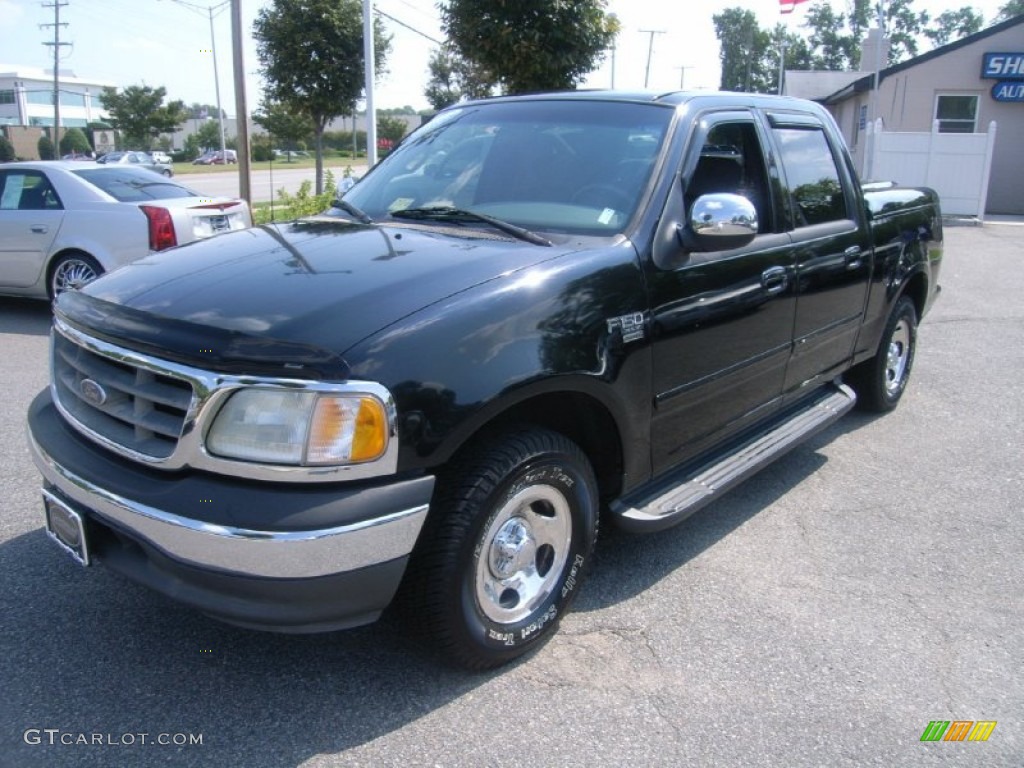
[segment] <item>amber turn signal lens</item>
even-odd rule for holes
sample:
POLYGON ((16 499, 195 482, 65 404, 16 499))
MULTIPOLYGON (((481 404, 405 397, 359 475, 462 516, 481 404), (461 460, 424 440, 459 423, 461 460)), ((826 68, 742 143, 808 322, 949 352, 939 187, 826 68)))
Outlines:
POLYGON ((311 420, 307 456, 307 464, 327 464, 370 461, 380 457, 384 453, 387 443, 387 419, 383 406, 374 398, 366 396, 359 397, 345 396, 320 396, 317 401, 311 420))

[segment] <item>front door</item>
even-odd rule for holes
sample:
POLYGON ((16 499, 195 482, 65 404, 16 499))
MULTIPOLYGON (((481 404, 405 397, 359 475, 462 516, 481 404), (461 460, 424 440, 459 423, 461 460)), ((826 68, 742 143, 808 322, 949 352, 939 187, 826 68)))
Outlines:
POLYGON ((670 268, 650 263, 648 274, 652 316, 654 408, 652 427, 652 457, 656 473, 684 462, 710 445, 769 414, 780 402, 787 361, 790 357, 795 306, 794 261, 790 239, 774 216, 763 147, 763 135, 753 115, 732 112, 702 119, 697 158, 692 150, 685 164, 694 170, 684 172, 684 187, 671 194, 683 194, 686 213, 698 195, 729 192, 749 198, 758 212, 759 232, 748 246, 723 252, 691 251, 670 268))

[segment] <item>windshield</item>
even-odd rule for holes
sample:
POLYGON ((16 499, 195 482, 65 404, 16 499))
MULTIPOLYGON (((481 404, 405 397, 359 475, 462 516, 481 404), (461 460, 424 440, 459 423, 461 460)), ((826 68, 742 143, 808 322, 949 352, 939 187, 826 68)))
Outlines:
POLYGON ((553 101, 526 101, 476 105, 446 111, 406 139, 397 150, 343 196, 345 200, 377 221, 401 210, 448 206, 484 214, 530 229, 581 234, 609 234, 621 231, 636 209, 666 135, 673 111, 660 106, 617 102, 553 101))
POLYGON ((72 172, 121 202, 141 202, 152 200, 192 197, 199 197, 198 193, 171 181, 150 170, 128 166, 118 165, 105 168, 84 169, 72 172))

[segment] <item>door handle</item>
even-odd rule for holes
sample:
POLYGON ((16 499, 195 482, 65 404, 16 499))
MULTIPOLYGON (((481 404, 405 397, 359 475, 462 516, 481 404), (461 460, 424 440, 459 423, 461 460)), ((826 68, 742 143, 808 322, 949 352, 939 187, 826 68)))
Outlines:
POLYGON ((762 285, 765 289, 767 293, 771 295, 780 293, 786 289, 788 285, 788 274, 786 268, 782 267, 772 267, 763 272, 761 278, 762 285))
POLYGON ((49 228, 44 225, 34 225, 30 227, 31 232, 41 234, 47 233, 49 228))
POLYGON ((859 246, 851 246, 844 251, 844 262, 847 270, 856 270, 863 264, 863 252, 859 246))

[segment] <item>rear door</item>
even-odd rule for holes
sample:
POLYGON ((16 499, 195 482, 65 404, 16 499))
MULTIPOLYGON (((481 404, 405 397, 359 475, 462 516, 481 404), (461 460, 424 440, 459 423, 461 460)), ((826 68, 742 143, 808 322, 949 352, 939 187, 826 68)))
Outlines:
POLYGON ((794 394, 841 374, 851 356, 862 320, 872 267, 872 248, 866 227, 861 226, 860 198, 855 191, 856 183, 840 149, 832 144, 824 125, 814 116, 801 113, 770 113, 768 117, 779 160, 782 187, 791 216, 791 235, 796 256, 796 312, 794 330, 794 351, 786 373, 785 390, 794 394))
MULTIPOLYGON (((700 194, 729 192, 747 197, 758 211, 758 233, 748 246, 721 252, 688 251, 681 245, 671 263, 650 259, 647 277, 651 300, 655 415, 652 422, 652 459, 657 473, 683 462, 772 412, 780 403, 787 361, 790 357, 795 304, 793 277, 795 264, 789 237, 776 214, 771 190, 774 171, 765 152, 766 140, 763 124, 749 111, 731 111, 704 115, 681 168, 682 184, 671 192, 682 200, 671 199, 688 218, 691 205, 700 194)), ((670 227, 673 216, 664 217, 670 227)))
POLYGON ((30 287, 38 281, 50 249, 63 221, 64 213, 60 199, 42 171, 24 169, 0 170, 0 285, 21 288, 30 287))

